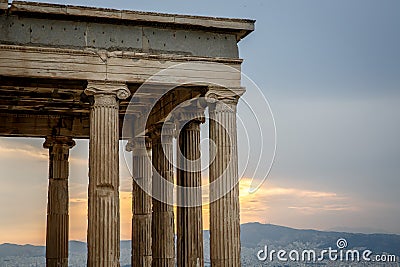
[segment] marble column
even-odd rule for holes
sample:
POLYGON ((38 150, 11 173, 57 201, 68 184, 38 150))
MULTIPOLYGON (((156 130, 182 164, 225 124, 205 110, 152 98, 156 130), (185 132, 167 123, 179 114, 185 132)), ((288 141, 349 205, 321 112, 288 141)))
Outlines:
POLYGON ((49 176, 48 195, 47 218, 46 241, 46 266, 49 267, 68 267, 68 252, 69 230, 69 198, 68 187, 69 165, 69 151, 76 143, 69 137, 58 136, 56 137, 47 137, 42 147, 49 149, 49 176))
POLYGON ((161 126, 158 126, 151 132, 152 144, 153 180, 152 185, 153 196, 159 196, 163 199, 168 201, 167 203, 153 197, 152 222, 152 266, 157 267, 170 267, 175 266, 174 217, 173 205, 171 205, 173 198, 173 187, 168 187, 165 182, 174 183, 173 164, 173 137, 174 129, 173 125, 169 124, 164 126, 163 137, 161 135, 161 126))
POLYGON ((132 254, 131 265, 134 267, 150 267, 152 260, 152 240, 151 233, 152 211, 152 197, 147 193, 151 191, 151 178, 152 173, 151 154, 151 140, 147 137, 136 137, 129 141, 127 145, 127 151, 131 151, 133 160, 132 169, 133 179, 132 202, 132 254))
POLYGON ((90 267, 111 267, 120 266, 119 260, 120 252, 120 220, 119 197, 119 106, 118 99, 124 99, 128 97, 130 93, 126 85, 121 83, 102 82, 90 81, 85 92, 88 95, 93 97, 92 105, 90 115, 89 169, 88 206, 88 234, 87 238, 88 248, 88 254, 87 265, 90 267))
POLYGON ((202 202, 201 179, 200 142, 200 124, 205 120, 201 118, 188 121, 182 128, 179 134, 178 141, 178 158, 177 185, 182 187, 182 190, 178 190, 177 197, 178 197, 177 218, 177 267, 199 267, 204 266, 203 239, 202 202))
MULTIPOLYGON (((240 232, 239 199, 238 170, 237 139, 236 109, 237 99, 233 99, 225 98, 209 105, 209 111, 210 121, 209 134, 210 138, 215 144, 215 155, 210 151, 210 159, 213 154, 216 158, 211 162, 209 170, 210 183, 219 180, 214 186, 210 186, 210 198, 216 200, 210 204, 210 249, 211 265, 215 267, 225 266, 223 267, 241 266, 240 255, 240 232)), ((210 148, 214 146, 210 145, 210 148)))

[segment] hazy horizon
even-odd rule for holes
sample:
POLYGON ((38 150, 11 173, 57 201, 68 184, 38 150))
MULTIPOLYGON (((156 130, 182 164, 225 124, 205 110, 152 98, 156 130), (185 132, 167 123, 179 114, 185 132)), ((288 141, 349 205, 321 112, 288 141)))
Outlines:
MULTIPOLYGON (((334 232, 341 233, 360 234, 373 235, 380 234, 384 234, 400 236, 400 234, 393 233, 379 232, 374 232, 374 230, 370 229, 363 229, 366 231, 352 231, 352 229, 343 230, 337 229, 338 230, 332 229, 321 230, 305 228, 303 229, 299 228, 295 228, 283 225, 279 225, 268 223, 255 222, 257 221, 253 222, 241 223, 241 225, 256 224, 268 225, 297 230, 304 230, 308 231, 309 230, 313 230, 323 232, 334 232)), ((18 243, 2 242, 4 243, 0 243, 0 245, 10 244, 11 245, 25 246, 26 245, 41 246, 45 247, 46 245, 45 243, 41 244, 22 243, 18 243)), ((88 241, 86 240, 80 240, 70 239, 67 241, 72 242, 78 242, 85 243, 88 241)), ((129 239, 121 239, 120 242, 130 242, 133 240, 129 239)), ((209 229, 203 229, 203 231, 209 231, 209 229)))

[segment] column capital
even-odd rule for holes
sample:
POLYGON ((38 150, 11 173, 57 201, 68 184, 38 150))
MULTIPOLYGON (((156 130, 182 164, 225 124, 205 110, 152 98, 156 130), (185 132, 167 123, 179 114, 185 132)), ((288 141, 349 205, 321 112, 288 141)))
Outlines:
POLYGON ((75 142, 72 138, 73 137, 61 136, 48 136, 45 138, 45 142, 43 144, 43 148, 45 148, 47 149, 56 145, 64 145, 68 147, 70 149, 75 146, 76 143, 75 142))
POLYGON ((86 88, 83 92, 88 96, 101 94, 114 95, 119 99, 124 99, 128 98, 131 94, 129 89, 126 84, 126 83, 121 82, 109 81, 95 81, 89 80, 86 88))
POLYGON ((150 150, 151 148, 151 138, 147 136, 138 136, 140 137, 135 137, 128 140, 128 142, 125 147, 126 151, 130 152, 134 152, 134 155, 136 150, 144 150, 142 149, 150 150))
MULTIPOLYGON (((175 116, 174 117, 174 121, 182 126, 183 126, 189 122, 194 121, 198 122, 199 123, 203 123, 205 122, 204 109, 205 107, 194 105, 190 105, 192 106, 187 106, 179 108, 176 112, 175 116)), ((180 128, 182 127, 177 127, 180 128)))
POLYGON ((246 90, 245 87, 225 88, 226 87, 213 86, 209 86, 208 89, 207 93, 205 95, 206 101, 209 103, 214 103, 220 101, 222 101, 226 103, 233 103, 237 104, 238 101, 240 97, 244 94, 246 90))

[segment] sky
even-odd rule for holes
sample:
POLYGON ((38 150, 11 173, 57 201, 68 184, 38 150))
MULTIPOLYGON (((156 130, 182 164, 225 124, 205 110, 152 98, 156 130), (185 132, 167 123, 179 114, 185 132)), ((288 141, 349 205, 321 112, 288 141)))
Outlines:
MULTIPOLYGON (((275 161, 267 179, 255 193, 250 194, 248 189, 252 179, 264 177, 271 160, 273 132, 268 132, 261 138, 265 144, 265 155, 261 157, 259 170, 254 170, 257 162, 250 160, 248 164, 254 171, 243 169, 241 184, 241 222, 261 222, 308 229, 395 233, 400 234, 400 209, 399 200, 400 178, 400 68, 400 2, 396 0, 340 0, 332 1, 310 0, 252 0, 212 1, 153 0, 145 1, 98 1, 58 0, 53 3, 62 3, 137 10, 208 16, 248 18, 257 20, 255 31, 239 43, 240 57, 244 59, 242 71, 257 85, 270 104, 276 124, 277 147, 275 161)), ((45 236, 47 189, 47 150, 42 148, 43 139, 0 138, 0 242, 44 244, 45 236)), ((86 240, 87 178, 88 141, 79 140, 71 151, 70 178, 70 240, 86 240)), ((130 239, 131 198, 129 172, 121 159, 121 239, 130 239)), ((247 146, 258 147, 260 139, 250 138, 239 128, 239 156, 242 163, 247 146)), ((239 116, 242 121, 247 119, 246 107, 243 101, 239 105, 239 116)), ((249 86, 246 100, 256 106, 253 88, 249 86)), ((207 228, 208 208, 204 207, 204 221, 207 228)))

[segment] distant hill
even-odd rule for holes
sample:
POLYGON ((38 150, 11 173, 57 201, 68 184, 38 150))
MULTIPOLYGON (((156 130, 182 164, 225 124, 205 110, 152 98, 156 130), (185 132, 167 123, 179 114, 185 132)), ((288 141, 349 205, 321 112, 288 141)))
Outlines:
MULTIPOLYGON (((400 256, 400 235, 390 234, 365 234, 327 231, 303 230, 269 224, 251 223, 241 224, 242 261, 244 266, 253 266, 258 263, 256 257, 256 253, 266 245, 277 248, 298 248, 303 247, 317 249, 322 249, 330 247, 335 248, 336 242, 339 238, 345 238, 348 244, 348 248, 363 248, 371 250, 375 253, 382 253, 384 252, 400 256)), ((5 266, 44 266, 45 258, 45 246, 40 246, 26 245, 2 244, 0 247, 0 267, 5 266)), ((70 241, 69 245, 70 259, 70 264, 77 267, 86 266, 86 260, 87 248, 86 243, 78 241, 70 241)), ((130 259, 131 241, 121 241, 121 266, 130 266, 130 259)), ((209 231, 204 231, 204 240, 205 262, 209 262, 209 231)))
POLYGON ((77 241, 69 241, 69 253, 72 254, 86 254, 87 250, 87 244, 85 242, 77 241))
POLYGON ((352 227, 339 226, 331 228, 322 230, 324 231, 337 232, 360 233, 369 234, 374 233, 383 233, 392 234, 388 232, 387 233, 384 229, 369 227, 352 227))
POLYGON ((45 254, 45 247, 41 246, 27 245, 19 245, 6 243, 0 245, 0 257, 15 256, 27 256, 32 257, 41 256, 45 254))
POLYGON ((340 238, 345 238, 348 244, 348 248, 367 248, 377 253, 386 252, 400 256, 400 235, 392 234, 364 234, 358 233, 332 232, 312 230, 302 230, 269 224, 252 223, 249 223, 241 225, 241 241, 242 247, 255 248, 268 244, 268 241, 281 246, 285 246, 289 244, 297 242, 314 244, 318 244, 317 248, 321 248, 336 247, 336 241, 340 238))

